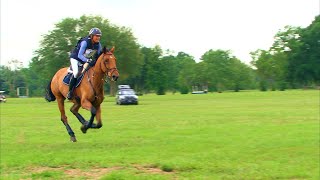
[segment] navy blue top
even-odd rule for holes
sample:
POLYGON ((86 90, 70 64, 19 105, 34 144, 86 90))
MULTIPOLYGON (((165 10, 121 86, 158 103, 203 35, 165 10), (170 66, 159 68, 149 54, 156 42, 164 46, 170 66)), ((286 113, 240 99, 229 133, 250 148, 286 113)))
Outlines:
MULTIPOLYGON (((100 42, 96 43, 93 44, 91 38, 87 36, 85 37, 80 39, 77 44, 73 51, 71 53, 70 58, 72 58, 77 60, 82 63, 83 63, 87 62, 89 58, 87 57, 86 56, 94 50, 96 50, 95 56, 101 53, 102 49, 100 42)), ((98 57, 94 57, 96 58, 98 57)))

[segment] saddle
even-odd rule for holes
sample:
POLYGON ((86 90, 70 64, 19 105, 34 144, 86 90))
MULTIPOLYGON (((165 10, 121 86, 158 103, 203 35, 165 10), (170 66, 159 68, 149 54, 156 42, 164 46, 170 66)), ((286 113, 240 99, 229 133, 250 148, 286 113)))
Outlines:
MULTIPOLYGON (((70 82, 70 78, 71 79, 73 75, 72 71, 72 67, 70 65, 70 69, 69 67, 66 75, 65 75, 63 79, 63 83, 68 86, 69 86, 70 82)), ((82 73, 77 79, 75 87, 78 87, 80 84, 84 76, 84 73, 82 73)), ((82 70, 82 67, 84 66, 80 67, 79 68, 79 72, 83 71, 82 70)))

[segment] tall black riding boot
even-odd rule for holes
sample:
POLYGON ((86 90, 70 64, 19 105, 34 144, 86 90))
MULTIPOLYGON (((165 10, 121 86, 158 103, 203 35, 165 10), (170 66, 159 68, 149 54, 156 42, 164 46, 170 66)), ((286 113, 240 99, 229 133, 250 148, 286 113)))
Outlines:
POLYGON ((67 95, 67 99, 70 100, 73 98, 73 92, 76 82, 77 78, 73 77, 72 77, 69 84, 69 91, 67 95))

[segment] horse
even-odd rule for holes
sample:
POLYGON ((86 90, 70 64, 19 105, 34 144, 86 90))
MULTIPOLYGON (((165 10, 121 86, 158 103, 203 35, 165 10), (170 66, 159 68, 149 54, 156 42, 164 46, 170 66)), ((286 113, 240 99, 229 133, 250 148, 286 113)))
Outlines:
MULTIPOLYGON (((70 110, 77 118, 82 125, 80 129, 85 134, 89 128, 94 128, 98 129, 102 127, 101 114, 101 104, 104 99, 104 93, 103 86, 107 77, 112 81, 117 81, 119 74, 118 70, 116 66, 116 58, 113 53, 115 48, 113 46, 111 50, 109 50, 105 46, 101 53, 95 61, 93 66, 83 73, 83 78, 79 86, 74 89, 74 98, 70 100, 73 104, 70 110), (87 122, 79 112, 78 113, 80 107, 87 110, 91 112, 91 118, 87 122), (95 117, 97 123, 92 123, 95 117)), ((66 67, 58 70, 53 77, 46 88, 46 92, 45 99, 49 102, 57 100, 58 106, 61 116, 61 120, 65 127, 69 135, 72 142, 76 142, 77 140, 75 134, 72 129, 68 123, 67 117, 65 113, 64 102, 67 96, 69 89, 68 85, 63 83, 63 79, 67 72, 68 68, 66 67)))

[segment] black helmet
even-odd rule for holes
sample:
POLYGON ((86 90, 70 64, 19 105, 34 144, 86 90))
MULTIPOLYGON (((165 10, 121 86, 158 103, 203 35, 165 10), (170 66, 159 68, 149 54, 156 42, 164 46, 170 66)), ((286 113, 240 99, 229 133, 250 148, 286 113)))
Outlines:
POLYGON ((101 30, 98 28, 92 28, 89 32, 89 36, 94 35, 100 35, 101 37, 102 33, 101 30))

